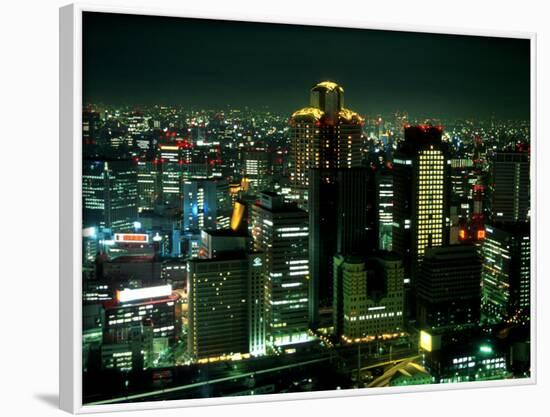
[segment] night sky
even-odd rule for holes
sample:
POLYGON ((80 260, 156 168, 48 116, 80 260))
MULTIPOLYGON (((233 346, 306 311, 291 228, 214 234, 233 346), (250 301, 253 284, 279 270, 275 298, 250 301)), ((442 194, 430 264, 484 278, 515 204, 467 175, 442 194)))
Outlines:
POLYGON ((251 107, 289 113, 308 104, 309 90, 315 83, 328 79, 344 86, 346 106, 360 113, 385 114, 398 110, 406 110, 413 115, 431 117, 467 117, 528 118, 530 90, 529 40, 425 34, 371 30, 347 29, 111 14, 85 12, 84 17, 84 102, 119 105, 172 104, 195 108, 251 107))

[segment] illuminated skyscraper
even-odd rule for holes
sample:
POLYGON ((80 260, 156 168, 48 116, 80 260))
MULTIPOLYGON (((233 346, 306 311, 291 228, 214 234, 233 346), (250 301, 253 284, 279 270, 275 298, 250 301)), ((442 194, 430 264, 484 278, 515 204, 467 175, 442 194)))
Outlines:
POLYGON ((249 192, 258 192, 267 190, 269 183, 271 173, 270 170, 270 155, 266 149, 248 149, 242 152, 242 172, 243 180, 247 183, 249 192))
POLYGON ((184 168, 191 164, 191 144, 185 140, 172 143, 158 145, 156 162, 158 163, 158 168, 160 184, 161 198, 162 203, 170 207, 179 207, 181 200, 182 182, 184 175, 184 168))
POLYGON ((153 210, 160 195, 160 191, 158 169, 158 164, 153 161, 139 160, 137 163, 137 183, 138 205, 138 211, 140 212, 144 210, 153 210))
POLYGON ((269 302, 268 334, 272 345, 279 346, 308 341, 308 311, 310 276, 308 257, 308 216, 306 212, 297 208, 295 204, 284 203, 282 197, 272 193, 266 192, 260 194, 260 200, 251 207, 252 232, 254 249, 265 253, 265 259, 268 277, 268 287, 267 291, 269 302))
POLYGON ((82 186, 83 212, 84 226, 110 228, 114 232, 131 231, 137 218, 137 181, 136 166, 134 161, 115 160, 111 161, 103 161, 83 160, 82 186))
POLYGON ((529 157, 528 153, 524 152, 496 152, 490 159, 490 169, 491 179, 489 185, 490 207, 492 222, 525 222, 529 220, 530 206, 530 198, 529 157))
POLYGON ((183 199, 183 227, 185 231, 196 231, 206 229, 219 229, 229 227, 230 209, 230 199, 228 186, 227 182, 218 180, 208 179, 193 179, 184 181, 182 197, 183 199))
POLYGON ((393 202, 394 198, 393 185, 393 174, 391 170, 385 168, 376 173, 376 203, 378 216, 377 216, 378 246, 380 250, 391 250, 392 246, 393 212, 393 202))
POLYGON ((505 320, 510 322, 519 323, 530 319, 530 236, 529 223, 517 223, 515 224, 499 224, 495 226, 486 226, 486 238, 482 246, 483 267, 482 272, 482 315, 489 323, 497 323, 505 320))
POLYGON ((310 100, 310 106, 298 110, 292 114, 290 121, 290 144, 291 182, 293 190, 301 207, 306 207, 307 198, 310 175, 309 170, 313 168, 322 168, 327 169, 360 167, 361 163, 362 130, 363 118, 356 113, 344 107, 344 91, 342 87, 333 82, 325 81, 318 84, 311 89, 310 100))
POLYGON ((193 259, 188 261, 189 321, 189 352, 193 358, 198 360, 212 358, 225 360, 251 354, 256 355, 265 354, 265 263, 263 254, 236 250, 217 253, 215 258, 207 259, 193 259))
POLYGON ((405 283, 410 285, 410 291, 407 297, 407 310, 409 317, 415 316, 415 276, 427 248, 444 245, 448 240, 448 229, 445 221, 448 216, 448 191, 449 181, 446 144, 441 141, 442 128, 438 127, 421 125, 405 127, 405 140, 394 156, 394 192, 392 249, 404 258, 405 266, 405 283))
POLYGON ((339 254, 334 257, 334 313, 335 334, 343 341, 348 343, 372 340, 379 337, 390 338, 399 336, 403 330, 403 309, 404 305, 403 290, 403 266, 400 257, 389 252, 381 252, 376 256, 368 259, 358 256, 345 257, 339 254))

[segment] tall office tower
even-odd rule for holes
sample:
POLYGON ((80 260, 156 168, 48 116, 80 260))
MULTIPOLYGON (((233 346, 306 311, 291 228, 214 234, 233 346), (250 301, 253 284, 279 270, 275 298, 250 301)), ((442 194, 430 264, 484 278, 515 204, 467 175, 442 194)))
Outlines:
POLYGON ((157 201, 160 196, 160 188, 158 172, 157 168, 158 164, 153 161, 143 160, 137 160, 137 184, 138 206, 138 212, 145 210, 153 210, 157 201))
POLYGON ((230 210, 230 202, 228 186, 226 182, 212 179, 194 179, 190 180, 185 180, 183 184, 183 227, 185 231, 191 231, 209 229, 225 228, 229 226, 230 210))
MULTIPOLYGON (((467 241, 474 242, 482 242, 485 238, 485 217, 483 209, 483 204, 485 193, 485 187, 480 180, 477 180, 475 184, 471 187, 472 201, 471 214, 465 219, 461 217, 460 226, 458 232, 458 241, 463 242, 467 241)), ((457 243, 452 241, 451 241, 451 243, 457 243)))
POLYGON ((418 298, 417 311, 417 322, 420 328, 427 330, 459 329, 473 326, 479 323, 480 315, 481 291, 480 287, 481 279, 481 260, 475 245, 448 245, 427 249, 417 280, 417 294, 418 298))
POLYGON ((110 228, 114 232, 133 231, 133 225, 137 218, 137 178, 135 162, 122 160, 103 161, 83 160, 82 187, 83 211, 84 227, 92 226, 110 228))
POLYGON ((488 189, 491 207, 490 208, 491 217, 493 222, 525 222, 529 220, 530 212, 530 178, 529 155, 525 152, 495 152, 490 159, 490 174, 491 178, 488 189))
POLYGON ((400 257, 393 253, 383 251, 370 258, 366 259, 360 256, 346 256, 338 255, 334 256, 334 325, 335 334, 343 341, 347 343, 367 341, 377 338, 389 338, 396 337, 403 332, 403 309, 404 305, 403 290, 403 280, 404 274, 403 265, 400 257))
POLYGON ((246 181, 248 186, 249 192, 256 193, 267 190, 268 189, 271 172, 270 155, 266 149, 256 148, 258 149, 247 149, 242 152, 242 173, 243 181, 246 181))
POLYGON ((181 201, 182 181, 184 173, 184 167, 187 167, 191 161, 191 146, 189 142, 185 141, 179 141, 179 142, 167 144, 158 144, 157 157, 160 183, 161 201, 164 205, 175 208, 180 207, 181 201))
POLYGON ((472 240, 479 242, 485 239, 485 216, 483 210, 483 203, 485 192, 485 187, 482 182, 482 181, 478 179, 472 188, 472 195, 473 205, 472 214, 470 220, 470 235, 472 236, 472 240))
POLYGON ((220 179, 216 179, 216 229, 229 229, 233 210, 233 206, 229 189, 229 184, 226 180, 220 179))
POLYGON ((449 206, 450 218, 449 243, 454 244, 468 240, 469 234, 467 231, 471 215, 472 188, 477 178, 473 161, 472 159, 462 158, 454 158, 450 160, 449 176, 450 184, 449 206))
POLYGON ((265 289, 266 283, 264 254, 242 251, 217 252, 216 258, 188 260, 189 324, 189 352, 193 358, 200 361, 214 358, 225 360, 248 355, 265 355, 266 294, 265 289))
POLYGON ((333 256, 338 253, 344 255, 365 254, 376 249, 377 245, 376 228, 376 220, 375 187, 371 170, 366 168, 347 168, 345 169, 310 169, 310 177, 308 207, 310 228, 309 243, 310 250, 309 255, 311 274, 309 319, 311 328, 330 327, 332 319, 333 285, 333 256))
POLYGON ((268 335, 271 345, 279 346, 308 341, 308 311, 310 275, 308 259, 308 215, 294 204, 284 203, 282 197, 274 193, 264 191, 260 196, 260 200, 251 207, 251 219, 254 250, 265 252, 266 269, 268 276, 268 290, 270 310, 268 321, 268 335))
POLYGON ((473 160, 464 158, 455 158, 450 160, 450 182, 451 196, 450 194, 451 203, 459 205, 459 204, 467 202, 471 196, 471 190, 473 185, 477 179, 477 176, 475 172, 473 160))
POLYGON ((444 245, 448 241, 446 219, 448 215, 448 182, 447 145, 441 141, 442 128, 422 125, 419 126, 406 126, 405 131, 405 139, 394 156, 394 192, 392 250, 403 257, 405 270, 407 317, 412 319, 415 315, 415 276, 427 248, 444 245))
POLYGON ((349 168, 361 166, 362 126, 364 121, 358 114, 344 107, 344 89, 337 84, 329 81, 325 81, 318 84, 311 89, 310 98, 310 106, 301 109, 293 113, 290 120, 290 160, 291 168, 290 173, 292 189, 296 195, 299 206, 303 208, 307 207, 309 179, 309 170, 313 168, 349 168))
POLYGON ((490 323, 498 323, 503 321, 517 323, 524 322, 530 319, 530 236, 529 223, 521 223, 512 224, 499 224, 495 226, 486 226, 486 237, 482 247, 483 266, 482 271, 482 318, 490 323))
POLYGON ((393 173, 391 169, 384 168, 376 173, 376 204, 378 216, 377 226, 378 238, 378 249, 385 250, 391 251, 392 245, 393 215, 393 201, 394 197, 393 186, 393 173))

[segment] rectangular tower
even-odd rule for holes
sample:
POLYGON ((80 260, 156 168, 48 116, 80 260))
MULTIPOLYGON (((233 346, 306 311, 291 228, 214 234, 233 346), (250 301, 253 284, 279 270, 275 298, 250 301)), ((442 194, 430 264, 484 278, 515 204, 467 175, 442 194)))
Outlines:
POLYGON ((417 322, 420 328, 431 330, 456 329, 475 326, 479 323, 480 317, 481 289, 481 259, 475 245, 449 245, 437 247, 428 248, 420 269, 417 282, 417 294, 418 298, 417 311, 417 322))
POLYGON ((530 206, 530 198, 529 155, 525 152, 496 152, 490 160, 490 171, 491 177, 489 188, 491 217, 493 222, 525 222, 529 220, 530 206))
POLYGON ((498 323, 506 320, 515 323, 526 322, 530 317, 530 236, 529 223, 517 223, 515 224, 502 224, 486 226, 486 238, 482 246, 483 267, 482 272, 482 318, 490 323, 498 323))
POLYGON ((308 313, 310 274, 308 256, 308 238, 309 234, 308 217, 306 212, 297 208, 296 204, 284 203, 282 197, 273 193, 265 192, 260 195, 260 200, 251 207, 251 219, 254 250, 264 252, 268 279, 269 316, 268 321, 268 332, 271 343, 275 346, 279 346, 308 341, 308 313))
POLYGON ((448 240, 448 229, 446 223, 448 212, 449 173, 447 159, 447 145, 441 141, 442 129, 438 127, 421 125, 419 126, 406 126, 405 131, 405 140, 394 156, 394 193, 392 249, 403 258, 405 266, 405 282, 407 286, 407 311, 409 319, 415 317, 415 278, 427 248, 446 244, 448 240))

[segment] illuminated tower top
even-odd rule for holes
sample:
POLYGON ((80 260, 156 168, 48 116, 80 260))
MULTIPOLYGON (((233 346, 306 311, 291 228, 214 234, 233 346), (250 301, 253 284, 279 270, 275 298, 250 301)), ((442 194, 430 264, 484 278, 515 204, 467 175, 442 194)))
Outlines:
POLYGON ((303 119, 317 121, 324 119, 334 120, 335 121, 339 119, 343 122, 351 122, 359 124, 363 122, 363 118, 356 113, 344 107, 344 89, 339 85, 331 81, 324 81, 315 85, 310 92, 310 106, 301 109, 293 113, 292 119, 303 119))

